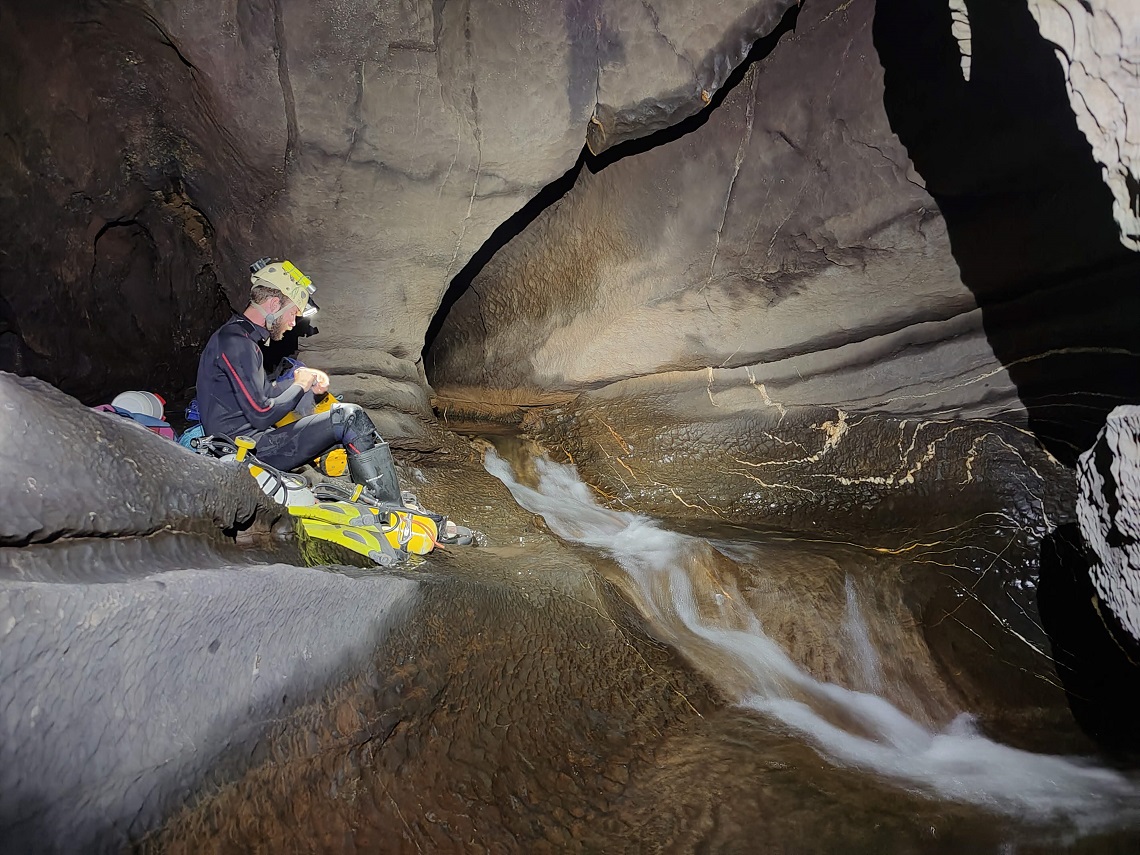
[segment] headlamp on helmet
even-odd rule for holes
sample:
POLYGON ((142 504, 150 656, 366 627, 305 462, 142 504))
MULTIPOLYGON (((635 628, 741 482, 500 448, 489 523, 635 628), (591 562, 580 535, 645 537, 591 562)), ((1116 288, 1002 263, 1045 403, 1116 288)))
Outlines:
POLYGON ((252 286, 260 285, 279 291, 297 306, 299 316, 309 318, 316 314, 319 308, 313 298, 316 289, 310 278, 288 260, 275 261, 267 257, 253 262, 250 266, 252 286))

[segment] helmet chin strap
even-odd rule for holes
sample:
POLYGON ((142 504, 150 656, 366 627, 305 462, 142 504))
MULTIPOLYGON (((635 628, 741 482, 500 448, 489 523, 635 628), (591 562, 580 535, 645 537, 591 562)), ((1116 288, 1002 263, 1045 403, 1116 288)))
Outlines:
POLYGON ((251 305, 263 316, 264 325, 266 329, 270 329, 283 315, 286 310, 283 307, 275 312, 268 312, 259 304, 255 303, 251 305))

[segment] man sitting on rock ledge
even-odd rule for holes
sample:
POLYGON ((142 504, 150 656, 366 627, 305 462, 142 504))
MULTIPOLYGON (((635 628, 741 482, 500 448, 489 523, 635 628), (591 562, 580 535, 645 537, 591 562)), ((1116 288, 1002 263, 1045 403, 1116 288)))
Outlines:
POLYGON ((378 500, 400 504, 401 493, 389 447, 378 434, 368 414, 356 404, 335 403, 328 412, 312 414, 314 396, 328 392, 329 378, 325 372, 297 366, 289 386, 267 378, 260 345, 279 340, 296 324, 296 318, 314 315, 317 307, 312 298, 316 286, 290 262, 264 258, 251 265, 251 301, 242 314, 236 314, 211 336, 200 359, 197 378, 197 400, 205 433, 228 437, 247 436, 256 441, 255 455, 274 468, 288 470, 314 459, 339 443, 346 448, 351 480, 369 489, 378 500), (282 427, 274 427, 285 415, 296 410, 303 417, 282 427))

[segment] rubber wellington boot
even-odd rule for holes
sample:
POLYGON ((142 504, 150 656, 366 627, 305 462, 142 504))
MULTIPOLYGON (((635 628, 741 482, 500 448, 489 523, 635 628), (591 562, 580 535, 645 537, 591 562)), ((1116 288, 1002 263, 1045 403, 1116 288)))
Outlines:
POLYGON ((351 480, 369 490, 378 502, 401 505, 401 492, 394 462, 388 443, 380 439, 376 445, 366 451, 348 453, 348 469, 351 480))

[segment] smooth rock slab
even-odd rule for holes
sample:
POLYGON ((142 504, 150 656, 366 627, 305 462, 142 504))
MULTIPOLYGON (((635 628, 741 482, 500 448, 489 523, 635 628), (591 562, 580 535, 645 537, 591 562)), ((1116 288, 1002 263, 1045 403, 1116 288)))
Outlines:
POLYGON ((276 565, 265 567, 224 567, 167 572, 127 584, 71 585, 8 582, 0 588, 0 848, 12 852, 114 851, 149 830, 214 777, 244 767, 257 752, 261 735, 281 716, 365 667, 391 626, 415 600, 417 583, 390 577, 353 578, 312 569, 276 565))
MULTIPOLYGON (((218 530, 249 522, 258 510, 269 511, 272 504, 241 467, 203 457, 120 416, 94 411, 39 380, 0 373, 0 504, 0 545, 18 545, 48 541, 62 537, 145 535, 164 529, 218 530)), ((278 505, 271 515, 282 513, 278 505)))

